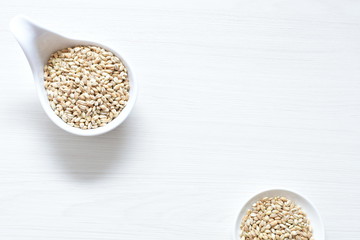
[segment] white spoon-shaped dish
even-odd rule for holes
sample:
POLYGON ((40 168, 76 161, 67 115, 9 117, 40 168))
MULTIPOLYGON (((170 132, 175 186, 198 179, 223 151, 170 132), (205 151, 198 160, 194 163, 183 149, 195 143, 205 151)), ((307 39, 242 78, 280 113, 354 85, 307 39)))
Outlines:
POLYGON ((236 220, 233 239, 236 240, 240 240, 240 235, 241 231, 240 226, 242 219, 247 212, 247 210, 252 208, 252 204, 266 197, 274 197, 278 196, 285 197, 290 200, 294 202, 303 209, 307 216, 310 221, 310 224, 313 230, 313 236, 315 240, 325 240, 325 233, 323 223, 319 214, 317 210, 311 202, 299 194, 288 190, 280 189, 272 189, 274 190, 269 190, 261 192, 253 197, 244 204, 236 220))
POLYGON ((88 41, 78 40, 67 38, 44 28, 23 16, 16 16, 11 20, 10 25, 11 30, 24 52, 30 65, 41 104, 46 113, 53 122, 62 129, 73 134, 84 136, 93 136, 105 133, 117 127, 126 119, 133 107, 137 96, 137 85, 134 79, 133 73, 130 69, 129 64, 114 50, 104 45, 88 41), (43 72, 44 66, 53 52, 69 47, 79 46, 77 45, 92 45, 101 47, 112 52, 123 62, 127 69, 130 87, 129 98, 126 106, 119 115, 105 126, 94 129, 84 130, 70 126, 57 116, 50 106, 44 85, 43 72))

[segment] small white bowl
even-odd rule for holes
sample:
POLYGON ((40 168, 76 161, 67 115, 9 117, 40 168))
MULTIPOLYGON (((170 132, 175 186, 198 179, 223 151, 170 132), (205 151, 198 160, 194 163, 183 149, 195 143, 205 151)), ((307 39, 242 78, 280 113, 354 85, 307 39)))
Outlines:
POLYGON ((51 31, 40 26, 27 18, 23 16, 15 16, 10 23, 10 28, 12 32, 22 48, 26 56, 31 68, 38 95, 42 106, 44 110, 51 120, 59 127, 64 130, 73 134, 84 136, 93 136, 103 134, 114 129, 122 123, 128 116, 134 106, 137 95, 137 84, 128 63, 123 59, 119 53, 108 47, 98 43, 68 38, 51 31), (124 64, 127 68, 130 88, 129 95, 129 99, 126 106, 117 117, 103 127, 99 127, 95 129, 84 130, 79 128, 72 127, 59 118, 51 108, 48 99, 46 91, 44 87, 43 69, 51 54, 56 51, 68 47, 73 47, 80 45, 92 45, 101 47, 114 53, 124 64))
POLYGON ((261 192, 253 197, 244 204, 236 220, 234 232, 234 237, 233 235, 234 240, 240 240, 240 235, 241 231, 240 226, 242 219, 246 214, 248 209, 251 209, 253 204, 258 201, 266 197, 274 197, 278 196, 285 197, 294 202, 303 209, 307 216, 310 221, 310 224, 313 230, 313 236, 315 240, 325 240, 325 235, 324 226, 320 216, 317 210, 311 202, 299 194, 288 190, 280 189, 272 189, 274 190, 269 190, 261 192))

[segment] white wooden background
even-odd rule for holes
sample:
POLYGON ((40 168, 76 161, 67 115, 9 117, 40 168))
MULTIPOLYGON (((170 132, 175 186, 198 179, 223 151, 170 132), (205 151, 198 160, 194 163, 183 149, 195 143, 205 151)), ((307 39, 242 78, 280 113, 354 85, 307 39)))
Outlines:
POLYGON ((323 217, 328 240, 359 239, 360 227, 360 2, 334 0, 270 1, 266 0, 178 1, 94 1, 2 0, 0 4, 0 66, 1 71, 0 120, 0 240, 48 240, 183 239, 212 240, 231 239, 234 221, 242 203, 254 194, 264 189, 282 187, 302 193, 315 203, 323 217), (42 110, 34 88, 30 69, 20 48, 9 31, 8 24, 10 19, 19 12, 63 34, 74 37, 80 36, 109 45, 125 55, 140 84, 139 97, 135 109, 124 124, 109 134, 91 138, 73 136, 57 128, 47 117, 42 110))

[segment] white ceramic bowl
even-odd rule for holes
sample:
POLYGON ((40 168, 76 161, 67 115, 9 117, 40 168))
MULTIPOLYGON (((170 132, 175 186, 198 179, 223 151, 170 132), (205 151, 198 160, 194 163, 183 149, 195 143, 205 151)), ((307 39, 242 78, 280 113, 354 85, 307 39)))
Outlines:
POLYGON ((102 134, 112 130, 121 124, 128 116, 134 106, 137 95, 137 84, 129 65, 119 53, 108 47, 101 44, 88 41, 72 39, 62 36, 40 26, 27 18, 23 16, 15 16, 10 23, 10 28, 23 50, 28 60, 33 73, 33 76, 41 104, 44 110, 49 117, 57 126, 66 131, 77 135, 86 136, 93 136, 102 134), (104 126, 94 129, 84 130, 70 126, 57 116, 50 106, 45 88, 44 89, 43 69, 51 54, 56 51, 68 47, 73 47, 79 45, 93 45, 101 47, 114 53, 124 64, 127 68, 130 88, 129 95, 130 96, 126 106, 116 118, 104 126))
POLYGON ((323 223, 319 214, 317 210, 313 204, 308 200, 299 194, 292 191, 281 189, 274 189, 270 190, 264 191, 256 195, 247 201, 243 206, 236 220, 235 225, 233 239, 236 240, 240 240, 240 235, 241 231, 240 226, 242 218, 244 217, 248 209, 251 209, 252 204, 260 200, 265 197, 273 197, 280 196, 288 198, 294 202, 303 209, 307 216, 313 229, 313 236, 315 240, 325 240, 325 233, 323 223))

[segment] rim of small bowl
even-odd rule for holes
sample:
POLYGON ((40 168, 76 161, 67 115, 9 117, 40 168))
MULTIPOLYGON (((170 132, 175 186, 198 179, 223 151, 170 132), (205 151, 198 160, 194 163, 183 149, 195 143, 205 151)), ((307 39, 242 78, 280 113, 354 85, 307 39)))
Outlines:
POLYGON ((307 198, 301 194, 295 191, 290 190, 283 188, 276 188, 274 189, 268 189, 261 191, 250 197, 247 201, 243 203, 241 208, 236 217, 233 236, 233 240, 240 240, 240 227, 241 221, 247 210, 251 208, 252 204, 261 199, 265 197, 283 196, 293 201, 303 209, 310 221, 310 223, 313 229, 314 237, 317 240, 325 240, 325 231, 323 222, 321 216, 319 212, 313 203, 307 198), (300 199, 301 202, 305 202, 309 206, 305 206, 299 202, 297 199, 300 199), (292 197, 287 197, 290 195, 296 196, 296 200, 292 197), (279 194, 274 193, 279 191, 279 194), (285 192, 285 195, 280 194, 285 192), (316 226, 314 226, 314 221, 316 226), (308 209, 311 208, 311 211, 308 209))

